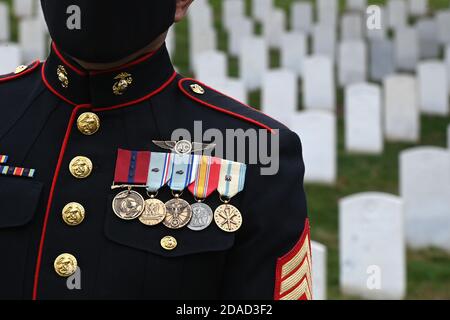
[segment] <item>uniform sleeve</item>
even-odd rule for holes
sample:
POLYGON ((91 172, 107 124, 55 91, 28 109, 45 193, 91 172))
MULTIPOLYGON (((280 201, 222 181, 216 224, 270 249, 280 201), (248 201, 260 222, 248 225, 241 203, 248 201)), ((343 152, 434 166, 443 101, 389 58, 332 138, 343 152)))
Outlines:
POLYGON ((288 300, 311 299, 311 264, 309 222, 307 216, 307 207, 303 185, 304 171, 300 138, 294 133, 288 130, 280 130, 279 135, 279 169, 277 174, 270 176, 261 175, 261 167, 257 165, 248 165, 246 183, 242 198, 243 205, 242 212, 244 220, 242 228, 237 232, 233 249, 229 253, 224 271, 224 280, 222 288, 222 295, 224 299, 263 299, 288 300))

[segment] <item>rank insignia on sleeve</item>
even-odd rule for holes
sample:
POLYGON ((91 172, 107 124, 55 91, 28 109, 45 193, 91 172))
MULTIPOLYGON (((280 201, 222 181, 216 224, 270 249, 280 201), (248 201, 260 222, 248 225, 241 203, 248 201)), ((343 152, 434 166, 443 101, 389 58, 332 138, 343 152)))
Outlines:
POLYGON ((275 300, 312 300, 312 268, 309 221, 306 219, 304 230, 300 239, 291 251, 284 256, 278 259, 276 267, 276 279, 274 296, 275 300))

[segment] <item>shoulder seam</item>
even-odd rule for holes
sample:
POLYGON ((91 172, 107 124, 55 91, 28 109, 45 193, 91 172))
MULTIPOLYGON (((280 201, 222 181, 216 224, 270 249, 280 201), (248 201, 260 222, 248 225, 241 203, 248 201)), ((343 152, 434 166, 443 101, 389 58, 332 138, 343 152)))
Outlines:
POLYGON ((40 62, 38 59, 31 64, 29 66, 26 70, 20 73, 10 75, 3 78, 0 78, 0 83, 2 83, 10 81, 24 76, 31 73, 32 72, 37 69, 37 68, 40 64, 40 62))
POLYGON ((207 107, 215 110, 232 116, 236 118, 240 119, 258 126, 269 131, 269 132, 276 135, 276 130, 258 121, 235 112, 230 111, 220 107, 213 105, 194 96, 184 89, 182 85, 185 81, 193 81, 210 90, 219 93, 248 108, 256 112, 260 112, 260 111, 235 99, 212 88, 203 83, 192 78, 184 78, 179 80, 178 84, 179 88, 186 96, 195 101, 207 107))

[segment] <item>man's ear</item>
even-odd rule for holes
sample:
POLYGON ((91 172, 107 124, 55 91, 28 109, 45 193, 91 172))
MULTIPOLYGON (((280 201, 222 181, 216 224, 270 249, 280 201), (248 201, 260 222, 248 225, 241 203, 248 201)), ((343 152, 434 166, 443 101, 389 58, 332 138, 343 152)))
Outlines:
POLYGON ((176 5, 175 22, 179 22, 180 21, 187 15, 188 9, 194 0, 176 0, 176 5))

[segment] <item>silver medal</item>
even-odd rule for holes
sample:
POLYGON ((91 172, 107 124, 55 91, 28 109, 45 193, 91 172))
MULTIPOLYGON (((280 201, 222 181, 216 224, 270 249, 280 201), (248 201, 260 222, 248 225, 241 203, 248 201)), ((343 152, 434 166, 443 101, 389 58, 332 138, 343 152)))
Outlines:
POLYGON ((201 202, 198 202, 191 205, 192 211, 192 217, 187 227, 191 230, 196 231, 200 231, 206 229, 211 223, 213 219, 213 212, 211 208, 207 205, 206 204, 201 202))

